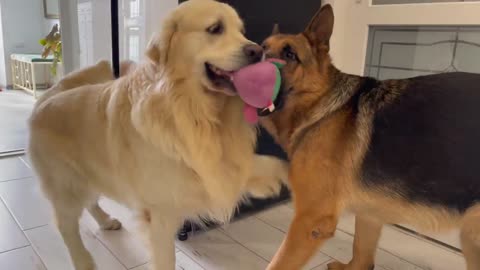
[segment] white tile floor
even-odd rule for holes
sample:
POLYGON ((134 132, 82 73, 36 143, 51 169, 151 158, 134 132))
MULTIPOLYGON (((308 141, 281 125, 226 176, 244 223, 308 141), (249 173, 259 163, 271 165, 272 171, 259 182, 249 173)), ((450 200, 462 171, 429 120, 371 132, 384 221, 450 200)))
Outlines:
MULTIPOLYGON (((73 269, 66 249, 53 223, 49 203, 42 195, 28 165, 21 157, 0 159, 0 270, 68 270, 73 269)), ((264 269, 282 241, 293 214, 290 204, 285 204, 233 223, 222 228, 195 234, 186 242, 177 242, 177 269, 196 270, 224 269, 241 270, 264 269)), ((110 200, 104 199, 100 203, 108 212, 122 221, 125 227, 119 231, 107 232, 101 231, 90 216, 84 215, 81 221, 82 235, 84 242, 92 254, 100 270, 148 270, 148 257, 147 252, 135 231, 135 223, 129 211, 110 200)), ((451 250, 408 234, 394 227, 385 227, 377 257, 377 269, 386 270, 412 270, 417 269, 458 270, 465 269, 462 256, 451 250)), ((335 259, 347 262, 350 258, 352 248, 353 216, 346 215, 341 220, 335 238, 329 241, 311 261, 305 269, 325 270, 328 262, 335 259)))

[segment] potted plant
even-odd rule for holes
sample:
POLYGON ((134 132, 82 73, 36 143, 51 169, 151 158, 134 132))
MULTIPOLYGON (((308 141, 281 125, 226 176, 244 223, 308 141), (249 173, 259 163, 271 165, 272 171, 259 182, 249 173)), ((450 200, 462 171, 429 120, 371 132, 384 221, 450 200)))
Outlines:
POLYGON ((55 76, 57 75, 57 70, 58 64, 62 62, 62 44, 60 30, 58 24, 55 24, 49 34, 38 42, 43 46, 42 57, 46 59, 49 55, 53 55, 53 60, 51 69, 51 73, 55 76))

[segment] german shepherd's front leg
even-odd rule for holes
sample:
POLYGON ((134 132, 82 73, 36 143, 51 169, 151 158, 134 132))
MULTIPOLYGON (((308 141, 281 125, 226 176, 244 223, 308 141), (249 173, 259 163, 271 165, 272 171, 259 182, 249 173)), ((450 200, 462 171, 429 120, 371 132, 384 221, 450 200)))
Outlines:
POLYGON ((309 259, 325 241, 334 236, 340 211, 339 203, 340 197, 335 190, 335 179, 321 180, 321 177, 316 170, 309 170, 308 165, 304 163, 297 167, 293 161, 290 172, 290 181, 295 209, 295 216, 286 237, 267 270, 299 270, 307 263, 309 259))
POLYGON ((308 212, 296 214, 294 219, 291 225, 286 238, 267 269, 270 270, 296 270, 301 269, 307 263, 309 259, 324 242, 333 236, 336 229, 337 219, 337 215, 333 213, 320 215, 313 215, 308 212))
POLYGON ((383 224, 376 222, 364 217, 356 216, 355 223, 355 232, 353 253, 353 257, 348 265, 339 262, 335 262, 328 265, 329 270, 374 270, 374 263, 377 245, 380 237, 383 224))

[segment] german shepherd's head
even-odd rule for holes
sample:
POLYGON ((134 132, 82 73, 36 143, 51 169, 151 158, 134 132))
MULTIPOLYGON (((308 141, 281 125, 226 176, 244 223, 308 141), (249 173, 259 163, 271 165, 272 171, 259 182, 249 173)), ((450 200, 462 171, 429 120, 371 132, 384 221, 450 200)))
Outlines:
POLYGON ((336 70, 333 66, 329 54, 329 43, 333 29, 334 17, 331 5, 324 5, 316 14, 302 33, 293 35, 279 33, 277 25, 271 36, 264 41, 263 46, 267 58, 279 58, 285 60, 286 64, 282 70, 282 87, 278 102, 281 104, 275 112, 266 117, 261 118, 261 123, 277 141, 281 145, 286 149, 291 135, 311 108, 324 96, 328 93, 336 70))

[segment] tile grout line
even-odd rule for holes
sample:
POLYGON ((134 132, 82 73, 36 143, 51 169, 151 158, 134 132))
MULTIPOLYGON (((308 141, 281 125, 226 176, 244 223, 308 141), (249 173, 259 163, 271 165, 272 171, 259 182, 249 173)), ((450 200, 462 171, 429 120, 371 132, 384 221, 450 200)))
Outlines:
MULTIPOLYGON (((175 243, 175 247, 179 250, 179 252, 185 253, 184 254, 190 258, 198 265, 203 269, 205 270, 205 269, 201 263, 196 260, 195 257, 193 257, 189 256, 187 251, 185 251, 182 247, 178 247, 175 243)), ((191 236, 190 234, 189 237, 191 236)))
POLYGON ((179 251, 177 253, 181 252, 182 253, 189 258, 199 267, 204 270, 206 269, 201 265, 193 258, 190 256, 185 252, 179 248, 178 249, 179 251))
POLYGON ((308 269, 310 270, 314 270, 314 269, 319 267, 322 266, 327 266, 327 265, 336 261, 334 258, 330 258, 330 259, 323 263, 319 265, 312 267, 314 268, 308 269))
POLYGON ((132 267, 133 268, 125 268, 128 270, 132 270, 139 267, 145 266, 149 264, 149 262, 146 263, 132 267))
POLYGON ((27 247, 31 247, 31 244, 27 244, 29 245, 22 246, 7 250, 3 251, 0 252, 0 255, 13 251, 22 249, 27 247))
POLYGON ((30 240, 26 234, 21 228, 21 227, 11 211, 7 206, 3 198, 0 195, 0 203, 2 203, 7 210, 7 211, 10 215, 16 224, 18 228, 21 232, 29 244, 29 245, 26 246, 31 246, 33 251, 39 259, 42 264, 44 268, 48 270, 48 269, 45 263, 40 255, 37 251, 35 247, 30 240))
POLYGON ((26 232, 36 229, 48 226, 50 223, 45 223, 47 224, 40 225, 25 229, 22 231, 26 232))
MULTIPOLYGON (((83 224, 84 228, 92 233, 93 236, 95 240, 99 242, 112 256, 116 260, 125 268, 123 269, 132 269, 136 267, 142 266, 144 264, 136 266, 129 268, 114 254, 112 250, 110 250, 106 244, 98 237, 94 231, 89 228, 84 222, 83 224)), ((82 226, 82 222, 81 224, 79 220, 79 227, 82 226)), ((125 228, 120 228, 123 229, 125 228)))
POLYGON ((270 263, 270 260, 266 258, 265 258, 261 255, 247 247, 238 241, 228 234, 223 230, 217 230, 235 242, 255 255, 268 263, 270 263))
POLYGON ((0 184, 5 183, 11 182, 14 181, 23 180, 32 179, 32 180, 36 178, 33 176, 27 176, 25 177, 16 178, 12 179, 4 180, 0 180, 0 184))
POLYGON ((286 235, 287 232, 282 230, 282 229, 275 226, 271 224, 256 216, 252 216, 254 217, 263 223, 273 228, 286 235))
POLYGON ((18 157, 29 169, 33 171, 33 169, 30 165, 22 156, 25 156, 25 154, 23 155, 18 157))
MULTIPOLYGON (((286 236, 286 232, 285 232, 279 228, 276 228, 278 227, 272 225, 265 221, 255 215, 254 217, 260 221, 261 222, 279 231, 284 234, 284 238, 286 236)), ((323 265, 328 262, 332 260, 334 260, 334 258, 329 255, 325 253, 320 250, 318 250, 317 253, 320 253, 324 255, 328 258, 329 258, 328 260, 313 267, 310 270, 323 265)))
POLYGON ((393 230, 402 234, 416 239, 433 246, 457 255, 462 256, 462 253, 446 246, 435 242, 436 241, 429 240, 429 236, 423 236, 421 233, 415 234, 415 231, 413 230, 414 233, 410 232, 406 229, 400 228, 394 225, 386 225, 393 230))
MULTIPOLYGON (((392 256, 397 258, 402 261, 412 265, 421 269, 424 269, 424 267, 417 264, 399 256, 379 246, 377 246, 377 250, 380 250, 386 253, 391 255, 392 256)), ((353 235, 343 230, 337 228, 337 230, 350 236, 354 238, 354 233, 353 235)), ((352 244, 353 246, 353 241, 352 244)))

